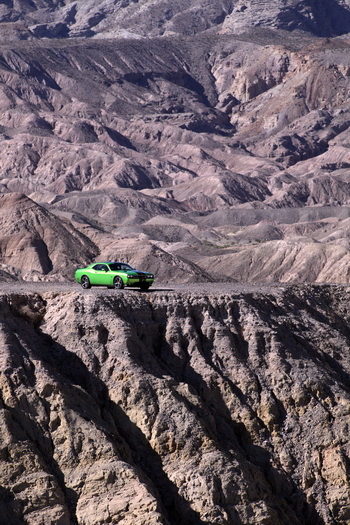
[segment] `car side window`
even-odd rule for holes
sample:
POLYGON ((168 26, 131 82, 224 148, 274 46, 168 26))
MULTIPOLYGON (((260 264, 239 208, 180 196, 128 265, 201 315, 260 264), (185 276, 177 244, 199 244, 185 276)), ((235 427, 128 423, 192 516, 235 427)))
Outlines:
POLYGON ((93 269, 96 271, 108 271, 108 267, 106 265, 102 264, 98 264, 94 266, 93 265, 93 269))

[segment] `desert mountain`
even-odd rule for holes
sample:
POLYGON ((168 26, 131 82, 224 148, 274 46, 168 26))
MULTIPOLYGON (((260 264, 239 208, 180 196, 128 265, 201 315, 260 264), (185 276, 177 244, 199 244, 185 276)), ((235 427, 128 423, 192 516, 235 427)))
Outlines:
POLYGON ((0 525, 349 525, 349 351, 350 344, 348 294, 350 251, 350 0, 173 0, 30 0, 7 0, 0 3, 0 335, 0 525), (99 259, 121 259, 140 269, 153 271, 158 278, 151 292, 71 289, 74 268, 99 259))
POLYGON ((266 26, 278 29, 305 31, 318 36, 335 36, 349 32, 350 12, 348 0, 308 0, 304 1, 296 0, 218 0, 214 3, 207 0, 178 0, 174 3, 167 0, 128 0, 121 2, 114 0, 103 0, 99 2, 92 0, 52 0, 44 3, 40 0, 33 0, 29 3, 19 0, 2 3, 0 11, 0 23, 4 23, 3 36, 23 39, 38 38, 54 38, 95 37, 99 38, 134 37, 142 38, 155 36, 184 35, 192 35, 210 30, 236 33, 243 32, 258 26, 266 26))
MULTIPOLYGON (((139 241, 147 253, 163 254, 169 265, 155 267, 162 277, 182 279, 180 266, 186 263, 194 280, 218 278, 214 268, 220 269, 220 278, 266 280, 269 275, 280 281, 347 281, 349 183, 349 73, 348 4, 340 1, 309 2, 216 2, 194 1, 112 2, 52 2, 48 5, 34 0, 30 3, 12 2, 1 4, 0 87, 0 192, 24 194, 94 246, 88 253, 81 251, 81 262, 108 255, 113 259, 139 241), (289 263, 280 270, 269 264, 276 250, 289 263), (309 273, 311 252, 319 262, 309 273), (260 270, 246 260, 264 261, 260 270), (123 239, 123 249, 116 249, 123 239)), ((44 279, 73 273, 80 247, 62 264, 38 265, 44 279)), ((30 279, 30 271, 15 263, 15 254, 10 262, 16 275, 30 279)), ((9 264, 1 255, 0 263, 9 264)))

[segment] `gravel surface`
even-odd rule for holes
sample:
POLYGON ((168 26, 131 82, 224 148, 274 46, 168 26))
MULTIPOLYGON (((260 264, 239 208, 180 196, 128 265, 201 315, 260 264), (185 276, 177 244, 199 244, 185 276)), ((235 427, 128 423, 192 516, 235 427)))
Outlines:
POLYGON ((142 292, 137 288, 128 288, 121 291, 108 289, 105 287, 94 287, 88 290, 83 290, 80 285, 74 282, 24 282, 6 283, 4 282, 0 284, 0 294, 19 293, 66 293, 79 292, 83 294, 105 295, 145 293, 153 293, 151 294, 164 293, 201 294, 220 295, 229 293, 269 293, 274 292, 292 287, 309 287, 313 286, 320 287, 331 286, 344 288, 345 291, 349 288, 350 284, 325 284, 319 283, 315 284, 302 283, 304 284, 288 283, 234 283, 230 282, 170 284, 157 283, 146 292, 142 292))

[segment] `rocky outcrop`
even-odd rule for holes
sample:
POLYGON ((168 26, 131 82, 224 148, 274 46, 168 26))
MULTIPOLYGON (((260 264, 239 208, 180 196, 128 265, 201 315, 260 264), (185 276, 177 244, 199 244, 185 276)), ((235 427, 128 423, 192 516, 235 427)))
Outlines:
POLYGON ((223 31, 242 32, 259 26, 272 27, 276 29, 286 29, 290 31, 298 30, 314 34, 320 36, 334 36, 343 34, 349 32, 350 11, 348 2, 345 0, 336 1, 332 0, 326 0, 321 4, 316 0, 308 0, 304 1, 296 0, 279 0, 275 1, 271 0, 252 0, 248 2, 243 0, 239 0, 231 14, 226 18, 223 24, 223 31))
POLYGON ((349 355, 350 338, 347 287, 333 286, 297 286, 260 291, 248 290, 227 294, 159 292, 143 294, 128 292, 104 295, 93 292, 73 293, 10 294, 1 296, 1 397, 0 514, 7 524, 92 524, 96 523, 151 524, 249 524, 253 523, 345 525, 349 519, 349 355))

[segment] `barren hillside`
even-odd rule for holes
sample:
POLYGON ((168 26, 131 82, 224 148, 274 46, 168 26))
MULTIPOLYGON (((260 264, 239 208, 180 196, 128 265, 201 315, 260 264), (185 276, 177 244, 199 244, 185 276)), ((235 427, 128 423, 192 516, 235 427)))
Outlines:
MULTIPOLYGON (((55 222, 91 244, 87 252, 77 247, 82 262, 109 255, 112 259, 138 242, 150 251, 164 253, 171 266, 155 268, 163 279, 183 279, 176 269, 179 257, 199 268, 193 274, 205 279, 219 277, 213 269, 220 258, 220 278, 266 280, 269 275, 281 280, 347 282, 349 247, 347 221, 349 216, 348 141, 349 44, 346 38, 325 40, 291 33, 267 33, 258 29, 247 36, 213 35, 148 39, 146 47, 141 40, 47 40, 5 43, 0 50, 0 124, 2 151, 0 185, 2 193, 23 193, 56 217, 55 222), (291 264, 278 274, 268 265, 275 250, 294 261, 294 244, 306 269, 301 272, 291 264), (240 260, 245 268, 250 259, 262 262, 263 271, 242 272, 236 268, 240 260), (302 254, 305 243, 319 256, 312 272, 308 272, 309 260, 302 254), (122 238, 125 249, 112 252, 122 238), (238 261, 233 266, 222 247, 238 261)), ((16 253, 0 255, 4 269, 26 278, 61 278, 73 272, 78 260, 69 249, 65 263, 50 256, 50 248, 45 239, 40 255, 41 267, 31 269, 16 263, 16 253)), ((22 203, 14 198, 14 206, 20 207, 22 203)), ((130 255, 129 262, 140 263, 130 255)))
POLYGON ((61 280, 72 275, 75 267, 98 258, 122 258, 156 272, 161 280, 186 282, 202 280, 348 282, 349 240, 349 92, 350 6, 345 0, 256 2, 190 0, 114 1, 4 2, 0 7, 0 192, 8 195, 14 215, 25 215, 26 204, 15 195, 30 197, 42 231, 21 220, 15 225, 24 259, 19 259, 15 237, 9 240, 6 228, 0 233, 2 278, 61 280), (54 247, 46 227, 60 233, 58 246, 54 247))
POLYGON ((16 39, 47 38, 71 38, 82 37, 89 38, 134 37, 143 38, 153 36, 180 34, 191 35, 209 31, 240 32, 263 25, 278 29, 305 31, 320 36, 335 36, 349 32, 350 9, 348 0, 308 0, 304 1, 296 0, 218 0, 214 3, 207 0, 178 0, 174 3, 167 0, 126 0, 122 2, 115 0, 103 0, 99 2, 92 0, 51 0, 47 2, 33 0, 29 3, 19 0, 3 2, 0 8, 0 21, 3 25, 3 37, 16 39))

